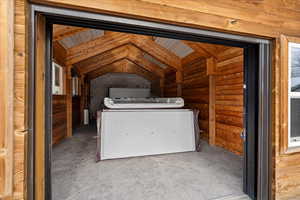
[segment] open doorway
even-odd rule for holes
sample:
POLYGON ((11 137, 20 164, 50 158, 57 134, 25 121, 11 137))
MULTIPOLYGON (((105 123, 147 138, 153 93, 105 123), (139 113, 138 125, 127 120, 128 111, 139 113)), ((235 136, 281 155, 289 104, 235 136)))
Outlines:
MULTIPOLYGON (((243 190, 243 139, 241 135, 244 129, 244 55, 243 48, 159 37, 125 33, 54 24, 52 37, 53 45, 53 85, 52 108, 53 112, 52 181, 52 199, 171 199, 213 199, 245 197, 243 190), (160 98, 180 98, 184 99, 183 108, 158 107, 160 98), (67 123, 68 111, 72 113, 72 133, 68 136, 67 123), (57 89, 59 80, 67 79, 72 87, 57 89), (137 106, 143 101, 146 107, 142 109, 126 107, 126 100, 137 106), (102 130, 97 133, 97 112, 101 113, 100 122, 102 130), (105 100, 108 96, 113 101, 112 108, 105 104, 105 100), (200 113, 192 121, 188 118, 192 111, 200 113), (198 131, 186 125, 191 122, 200 127, 198 131), (63 76, 59 73, 69 69, 71 77, 63 76), (72 101, 71 110, 67 109, 68 101, 72 101), (66 91, 66 95, 60 95, 60 91, 66 91), (186 140, 192 138, 192 145, 186 140), (123 108, 117 107, 118 101, 123 108), (173 129, 179 133, 172 133, 173 129)), ((170 107, 172 103, 165 104, 170 107)))
MULTIPOLYGON (((245 43, 222 40, 216 40, 198 37, 188 35, 175 34, 173 35, 169 33, 163 34, 159 31, 155 32, 150 32, 144 31, 149 35, 143 37, 152 37, 149 41, 154 42, 159 44, 156 45, 161 45, 157 42, 157 38, 168 39, 174 39, 178 40, 185 41, 191 40, 195 42, 200 42, 204 44, 218 45, 221 46, 230 46, 234 48, 241 48, 234 53, 238 58, 231 58, 234 60, 243 63, 242 67, 242 71, 236 71, 237 74, 233 73, 227 73, 230 67, 222 69, 224 73, 220 79, 213 80, 208 76, 216 75, 218 64, 215 59, 207 59, 208 57, 203 56, 205 61, 202 59, 198 59, 199 63, 195 64, 195 69, 188 71, 192 68, 188 68, 188 66, 193 66, 192 62, 187 64, 189 65, 185 68, 187 69, 186 75, 190 75, 192 77, 186 78, 186 82, 189 78, 189 81, 191 82, 185 83, 184 72, 184 67, 181 77, 178 74, 176 70, 169 70, 165 74, 169 77, 169 81, 165 79, 164 84, 162 88, 160 83, 159 85, 160 87, 159 95, 164 94, 161 96, 165 96, 168 92, 172 93, 176 90, 176 96, 180 96, 184 98, 185 94, 188 102, 186 109, 189 109, 198 102, 201 102, 203 99, 202 95, 199 96, 196 95, 202 92, 208 91, 208 97, 210 97, 210 89, 211 83, 215 82, 215 89, 219 86, 222 86, 221 81, 227 81, 233 83, 241 83, 237 80, 242 77, 242 88, 243 92, 241 93, 242 98, 238 97, 240 99, 228 99, 224 93, 225 92, 224 88, 219 90, 219 92, 215 90, 215 97, 219 94, 220 96, 215 99, 215 107, 218 105, 217 101, 221 102, 222 101, 227 101, 234 100, 233 101, 246 102, 238 105, 243 108, 241 114, 242 112, 242 120, 241 132, 243 132, 242 130, 250 130, 250 132, 255 133, 250 135, 248 133, 245 137, 245 145, 241 145, 244 146, 244 150, 235 151, 234 153, 239 154, 243 153, 244 157, 244 162, 242 166, 244 173, 239 174, 245 176, 241 179, 243 184, 245 193, 249 194, 254 199, 256 195, 256 190, 257 182, 256 178, 257 172, 257 154, 256 156, 257 148, 257 126, 258 128, 257 119, 258 115, 254 113, 259 109, 257 107, 258 97, 256 92, 258 83, 258 78, 253 76, 256 72, 258 63, 257 62, 257 56, 258 46, 245 43), (208 89, 201 89, 200 85, 204 82, 204 80, 208 80, 208 89), (209 77, 202 78, 204 79, 197 80, 197 74, 198 72, 204 74, 209 77), (213 64, 217 67, 207 70, 207 65, 213 64), (184 89, 196 90, 194 91, 184 92, 184 89), (191 84, 195 84, 198 86, 192 89, 191 84), (204 71, 202 71, 202 65, 204 65, 204 71), (174 88, 174 76, 175 78, 175 83, 176 83, 174 88), (249 66, 252 66, 251 70, 249 70, 249 66), (190 92, 190 95, 186 94, 190 92), (163 90, 163 93, 160 91, 163 90), (192 80, 195 78, 196 80, 192 80)), ((47 130, 47 137, 51 138, 45 142, 47 147, 49 144, 49 148, 46 148, 46 158, 51 158, 52 150, 52 145, 50 142, 52 137, 52 133, 51 128, 47 130)), ((219 112, 219 118, 215 115, 215 125, 217 128, 217 117, 221 121, 228 123, 237 123, 237 120, 232 120, 223 116, 219 112)), ((80 74, 74 70, 75 72, 70 71, 66 73, 68 73, 70 78, 75 84, 81 81, 78 81, 80 74), (76 79, 77 76, 77 81, 76 79)), ((232 151, 233 148, 239 149, 239 145, 232 143, 227 147, 223 140, 223 147, 220 152, 228 151, 232 151), (227 149, 230 145, 231 150, 227 149)), ((51 185, 51 174, 47 174, 46 179, 47 191, 46 196, 50 197, 52 195, 52 191, 49 189, 51 185)), ((204 144, 199 146, 205 147, 205 129, 200 127, 206 125, 201 125, 201 114, 206 112, 204 111, 200 111, 199 120, 200 129, 202 133, 201 136, 203 138, 204 144)), ((62 22, 56 18, 48 25, 51 26, 53 22, 60 23, 60 24, 64 23, 65 26, 70 26, 70 25, 74 26, 75 22, 71 20, 69 24, 66 21, 62 22)), ((210 124, 207 124, 208 132, 206 132, 206 143, 209 150, 208 142, 212 143, 211 141, 209 127, 210 129, 210 124)), ((51 165, 52 159, 46 159, 46 164, 45 168, 47 172, 51 172, 51 165)), ((45 94, 51 94, 48 100, 48 106, 52 107, 52 91, 47 90, 45 94)), ((66 109, 71 109, 70 106, 73 107, 73 98, 76 98, 76 91, 74 96, 69 94, 69 99, 70 97, 72 104, 69 104, 66 109)), ((225 55, 223 64, 219 64, 219 66, 225 66, 232 61, 226 61, 231 59, 225 57, 229 55, 225 55)), ((93 26, 89 26, 86 24, 79 22, 75 24, 80 28, 80 25, 86 25, 85 28, 91 28, 95 29, 95 25, 93 26)), ((48 77, 46 72, 46 81, 49 87, 52 83, 52 78, 48 77)), ((99 30, 104 30, 104 36, 106 31, 113 31, 117 28, 108 28, 106 27, 102 29, 96 29, 99 30)), ((153 52, 148 52, 150 55, 149 61, 157 65, 160 63, 155 63, 155 61, 151 61, 151 57, 155 57, 153 52)), ((124 31, 136 33, 137 31, 126 29, 121 29, 121 27, 119 31, 124 31)), ((90 99, 87 104, 83 104, 84 109, 90 109, 88 104, 89 104, 90 99)), ((209 54, 208 47, 202 48, 205 53, 209 54)), ((49 57, 47 62, 49 69, 52 64, 50 64, 51 59, 49 57)), ((73 133, 73 128, 71 129, 69 128, 72 132, 68 132, 67 136, 71 136, 73 133)), ((219 143, 216 140, 217 135, 215 131, 214 142, 219 143)), ((155 58, 160 62, 162 62, 162 64, 166 64, 165 61, 155 58)), ((179 176, 178 180, 187 177, 183 175, 179 176)), ((205 106, 194 106, 200 110, 202 107, 205 108, 205 106)), ((60 142, 58 140, 57 146, 64 143, 64 141, 60 142)), ((208 102, 206 104, 209 104, 213 98, 208 98, 208 102)), ((238 90, 238 88, 227 88, 230 90, 238 90)), ((124 73, 124 66, 122 71, 116 71, 119 73, 124 73)), ((48 43, 48 47, 46 44, 46 49, 50 47, 52 46, 48 43)), ((161 57, 163 51, 156 56, 161 57)), ((48 113, 46 111, 46 116, 48 116, 49 110, 46 110, 48 113)), ((94 138, 94 141, 98 142, 98 138, 94 138)), ((230 137, 226 137, 225 136, 226 140, 230 140, 230 137)), ((97 58, 93 61, 103 60, 97 58)), ((82 87, 82 84, 77 86, 78 88, 82 87)), ((210 113, 210 109, 210 105, 208 105, 209 109, 208 112, 210 113)), ((78 116, 83 115, 81 111, 78 116)), ((190 48, 194 50, 198 47, 190 48)), ((214 52, 218 52, 217 48, 216 48, 214 52)), ((222 50, 226 51, 227 47, 222 50)), ((52 39, 48 38, 48 42, 52 39)), ((194 55, 190 55, 191 59, 194 55)), ((183 160, 187 159, 183 156, 183 160)), ((217 113, 216 108, 214 113, 217 113)), ((196 185, 199 184, 200 186, 200 183, 195 183, 196 185)), ((47 72, 52 71, 48 69, 47 72)), ((107 163, 109 161, 102 161, 107 163)), ((209 155, 206 157, 211 158, 209 155)), ((146 44, 145 47, 149 47, 146 44)), ((171 62, 174 59, 170 59, 171 62)), ((211 116, 209 113, 208 117, 211 116)), ((212 118, 208 121, 213 120, 212 118)), ((166 47, 161 47, 166 49, 166 47)), ((81 107, 81 102, 79 108, 81 107)), ((51 124, 47 123, 49 127, 49 125, 51 124)), ((244 142, 242 140, 241 144, 244 142)), ((91 90, 91 87, 88 88, 91 90)), ((79 119, 82 121, 82 118, 79 119)), ((101 47, 105 47, 104 45, 101 47)), ((77 87, 71 87, 76 88, 77 87)), ((235 92, 231 91, 229 92, 235 92)), ((52 29, 47 29, 50 30, 52 29)), ((168 68, 168 63, 167 66, 168 68)), ((91 73, 94 74, 96 73, 91 73)), ((175 95, 170 95, 173 96, 175 95)), ((73 119, 73 114, 72 117, 73 119)), ((94 115, 89 115, 92 116, 94 115)), ((235 154, 230 154, 233 155, 235 154)), ((145 158, 147 157, 142 157, 145 158)), ((155 157, 158 158, 160 157, 155 157)), ((195 159, 190 159, 193 160, 195 159)), ((229 159, 224 159, 227 160, 229 159)), ((152 188, 154 187, 149 187, 152 188)), ((220 197, 215 197, 218 198, 220 197)))

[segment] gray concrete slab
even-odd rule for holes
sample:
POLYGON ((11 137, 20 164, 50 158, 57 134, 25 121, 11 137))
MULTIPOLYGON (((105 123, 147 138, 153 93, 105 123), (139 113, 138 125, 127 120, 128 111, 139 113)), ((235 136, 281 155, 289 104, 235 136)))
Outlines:
POLYGON ((158 200, 165 200, 169 199, 176 200, 228 200, 249 199, 243 195, 242 188, 242 158, 217 147, 212 147, 202 141, 202 148, 201 152, 191 152, 152 156, 110 160, 103 161, 96 163, 95 158, 96 141, 95 136, 96 127, 85 127, 76 130, 73 137, 53 147, 52 178, 53 200, 158 200))

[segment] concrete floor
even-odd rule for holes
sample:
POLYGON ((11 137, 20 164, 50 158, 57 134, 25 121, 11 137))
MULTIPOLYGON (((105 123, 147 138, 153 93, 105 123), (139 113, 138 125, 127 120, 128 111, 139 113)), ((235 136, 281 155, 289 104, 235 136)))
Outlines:
POLYGON ((202 148, 201 152, 192 152, 163 155, 101 161, 95 164, 95 151, 96 147, 95 130, 94 126, 93 127, 78 128, 71 139, 67 139, 53 148, 52 182, 53 200, 163 200, 214 200, 218 199, 227 200, 244 200, 249 199, 242 193, 242 158, 231 153, 227 152, 220 148, 208 146, 205 142, 202 142, 202 148))

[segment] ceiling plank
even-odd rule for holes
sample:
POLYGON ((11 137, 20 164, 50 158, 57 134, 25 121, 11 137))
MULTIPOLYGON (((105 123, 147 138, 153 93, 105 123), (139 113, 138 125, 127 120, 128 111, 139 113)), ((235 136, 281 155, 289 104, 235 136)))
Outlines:
POLYGON ((80 32, 90 30, 89 28, 78 27, 72 26, 67 26, 55 24, 53 26, 53 42, 61 40, 67 37, 69 37, 80 32))
POLYGON ((118 60, 125 58, 128 54, 128 45, 123 45, 119 47, 112 49, 101 54, 82 61, 78 63, 75 64, 75 66, 81 74, 84 74, 89 73, 89 72, 101 67, 112 63, 118 60))
POLYGON ((230 48, 230 47, 222 45, 218 45, 214 44, 200 42, 186 41, 182 40, 185 44, 189 46, 195 51, 196 51, 202 56, 206 58, 212 57, 217 58, 218 53, 227 49, 230 48))
POLYGON ((75 64, 75 67, 83 74, 90 73, 88 72, 93 71, 106 65, 121 59, 126 58, 132 62, 135 63, 146 70, 152 73, 157 75, 158 77, 163 78, 165 73, 163 69, 159 66, 149 61, 143 57, 143 51, 131 44, 125 44, 127 45, 122 45, 119 47, 112 49, 101 54, 82 61, 78 63, 75 64))
POLYGON ((133 45, 128 45, 129 50, 128 53, 127 59, 128 59, 140 66, 153 73, 158 75, 159 77, 163 78, 165 73, 163 69, 159 66, 143 57, 143 51, 133 45))
POLYGON ((151 36, 137 35, 133 35, 132 38, 132 42, 138 47, 152 56, 161 62, 167 65, 176 69, 177 70, 181 70, 181 59, 175 54, 171 52, 165 48, 161 46, 155 42, 151 39, 151 36))
POLYGON ((202 57, 207 58, 211 57, 215 57, 215 55, 211 53, 206 49, 200 45, 196 42, 188 41, 181 41, 183 42, 187 45, 191 47, 194 51, 198 52, 198 54, 202 57))
POLYGON ((53 58, 55 62, 56 62, 63 67, 65 66, 65 60, 67 53, 66 49, 58 42, 56 41, 54 42, 53 43, 53 58))
POLYGON ((203 56, 198 53, 200 52, 194 51, 193 52, 189 54, 183 58, 182 59, 182 66, 184 67, 194 61, 200 59, 205 59, 205 57, 203 57, 203 56))
POLYGON ((130 38, 128 34, 115 32, 113 33, 105 34, 105 35, 98 38, 94 40, 89 41, 68 49, 66 63, 69 65, 77 63, 89 58, 103 53, 112 49, 120 46, 130 42, 130 38))

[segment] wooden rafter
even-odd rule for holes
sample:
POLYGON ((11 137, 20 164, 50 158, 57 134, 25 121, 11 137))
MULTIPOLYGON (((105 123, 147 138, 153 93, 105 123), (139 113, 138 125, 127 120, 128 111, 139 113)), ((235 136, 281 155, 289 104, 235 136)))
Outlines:
POLYGON ((145 69, 153 73, 158 75, 160 77, 164 77, 164 69, 152 62, 147 60, 148 59, 144 58, 143 53, 141 50, 133 45, 128 45, 128 50, 129 48, 127 59, 128 59, 145 69))
POLYGON ((229 47, 222 45, 211 44, 207 43, 199 42, 186 41, 182 40, 185 44, 189 46, 202 57, 203 57, 207 58, 212 57, 216 58, 218 54, 222 51, 227 49, 229 47))
POLYGON ((98 68, 102 68, 101 67, 112 63, 118 60, 125 58, 128 54, 128 45, 123 45, 116 48, 112 49, 101 54, 82 61, 76 64, 75 66, 81 74, 85 74, 90 72, 98 68))
POLYGON ((158 44, 154 41, 152 40, 150 36, 138 35, 133 35, 132 38, 132 42, 138 47, 152 56, 156 59, 165 64, 176 69, 177 70, 181 70, 181 59, 175 54, 163 47, 158 44))
POLYGON ((64 66, 65 66, 65 59, 67 54, 67 50, 57 41, 54 41, 53 44, 53 57, 54 59, 59 65, 64 66))
POLYGON ((93 40, 86 42, 76 46, 69 49, 68 50, 66 62, 68 64, 74 64, 90 58, 97 55, 101 54, 112 49, 128 43, 130 42, 130 38, 128 34, 122 33, 109 33, 111 34, 106 34, 93 40))
POLYGON ((85 60, 81 62, 76 64, 76 68, 82 73, 84 74, 94 70, 98 68, 100 68, 108 63, 111 63, 123 58, 126 58, 139 65, 143 68, 162 77, 164 76, 164 71, 162 68, 155 64, 147 60, 142 56, 143 52, 132 44, 127 44, 125 45, 121 45, 121 46, 105 52, 104 53, 85 60))
POLYGON ((215 53, 214 55, 213 53, 209 51, 201 45, 195 42, 187 41, 183 41, 185 44, 189 46, 202 57, 207 58, 211 57, 215 57, 215 53))
POLYGON ((53 41, 58 41, 63 39, 67 37, 69 37, 80 32, 85 31, 90 29, 87 28, 71 26, 67 26, 55 24, 54 26, 53 24, 53 41))
POLYGON ((104 67, 105 66, 117 61, 125 58, 130 61, 134 63, 141 68, 150 72, 161 78, 165 77, 164 76, 164 71, 162 68, 155 64, 149 61, 143 57, 143 52, 138 48, 131 44, 127 44, 125 45, 121 45, 120 47, 107 51, 104 53, 83 61, 81 62, 76 64, 75 67, 81 74, 86 74, 104 67))
POLYGON ((106 32, 106 34, 96 39, 76 46, 69 49, 68 48, 68 52, 66 62, 68 65, 78 63, 88 59, 97 55, 118 47, 122 45, 131 43, 133 44, 143 51, 147 53, 162 63, 166 64, 169 68, 173 68, 176 70, 181 69, 181 59, 173 53, 154 42, 150 36, 144 36, 113 32, 106 32))
POLYGON ((127 73, 136 74, 143 77, 148 80, 153 81, 159 80, 160 78, 154 74, 142 68, 131 61, 125 58, 120 60, 115 61, 115 62, 93 71, 87 74, 87 76, 89 79, 93 79, 108 73, 127 73))

